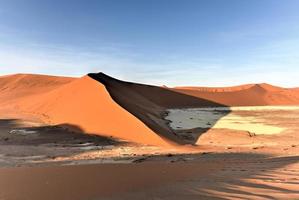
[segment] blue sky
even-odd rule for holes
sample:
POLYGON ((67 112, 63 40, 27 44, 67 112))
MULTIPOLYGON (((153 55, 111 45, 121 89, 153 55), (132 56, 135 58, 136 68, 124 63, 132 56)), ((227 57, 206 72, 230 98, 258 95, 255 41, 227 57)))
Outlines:
POLYGON ((167 0, 38 0, 0 0, 0 74, 21 73, 36 73, 73 76, 81 76, 90 72, 102 71, 115 77, 133 81, 162 85, 196 85, 219 86, 235 85, 244 83, 267 82, 288 87, 299 86, 299 1, 295 0, 167 0))

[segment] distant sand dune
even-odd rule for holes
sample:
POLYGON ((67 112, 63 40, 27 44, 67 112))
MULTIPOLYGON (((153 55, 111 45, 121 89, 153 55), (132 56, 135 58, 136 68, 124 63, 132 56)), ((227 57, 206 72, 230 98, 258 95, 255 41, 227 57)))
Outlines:
POLYGON ((251 84, 232 87, 215 88, 201 87, 179 87, 173 88, 173 90, 179 92, 197 97, 203 98, 209 100, 229 106, 255 106, 278 105, 299 105, 299 90, 296 88, 283 88, 263 83, 261 84, 251 84))

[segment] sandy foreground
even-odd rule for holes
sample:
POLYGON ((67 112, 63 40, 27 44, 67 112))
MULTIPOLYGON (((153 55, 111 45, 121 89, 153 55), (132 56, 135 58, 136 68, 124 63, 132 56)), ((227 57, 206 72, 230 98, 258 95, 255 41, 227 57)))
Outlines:
POLYGON ((298 156, 269 157, 261 154, 229 153, 227 154, 218 154, 199 156, 196 160, 190 161, 182 161, 174 163, 170 163, 169 159, 163 159, 163 161, 147 162, 136 164, 107 164, 52 167, 17 168, 12 168, 0 169, 0 173, 1 199, 22 199, 26 200, 37 199, 118 199, 299 199, 298 181, 299 171, 298 156))
POLYGON ((230 108, 231 112, 213 124, 213 114, 218 116, 221 109, 184 109, 172 111, 184 113, 172 115, 171 110, 166 117, 175 133, 185 137, 189 134, 192 140, 197 139, 195 146, 188 145, 180 148, 166 148, 136 144, 111 138, 75 133, 58 126, 49 126, 31 116, 23 115, 21 120, 12 115, 1 116, 0 125, 0 198, 5 200, 22 199, 26 200, 39 199, 76 199, 80 200, 97 199, 299 199, 299 137, 298 133, 299 115, 298 107, 249 107, 244 108, 230 108), (274 132, 270 129, 263 134, 249 124, 279 128, 280 132, 274 132), (195 123, 196 115, 200 116, 205 111, 206 120, 212 120, 208 121, 195 123), (231 124, 241 124, 236 128, 232 128, 231 124))

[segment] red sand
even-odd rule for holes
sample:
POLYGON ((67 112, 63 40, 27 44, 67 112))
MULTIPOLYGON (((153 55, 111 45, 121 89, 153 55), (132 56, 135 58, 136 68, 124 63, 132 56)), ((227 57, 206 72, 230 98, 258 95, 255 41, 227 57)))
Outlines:
MULTIPOLYGON (((231 130, 211 130, 200 139, 202 145, 197 148, 204 152, 192 154, 174 155, 170 154, 156 156, 150 155, 140 158, 140 163, 122 164, 110 164, 48 167, 16 168, 0 168, 0 199, 136 199, 294 199, 298 199, 298 145, 296 120, 287 121, 282 115, 279 119, 292 128, 294 132, 288 132, 279 136, 250 137, 247 132, 234 134, 231 130)), ((22 74, 0 77, 0 107, 1 117, 5 116, 1 133, 10 134, 9 140, 3 140, 3 149, 2 156, 12 162, 12 153, 18 151, 18 161, 27 154, 31 157, 37 152, 34 147, 23 142, 19 145, 10 144, 12 138, 20 135, 13 135, 9 132, 14 126, 8 116, 15 116, 21 119, 25 116, 38 118, 49 124, 63 124, 75 130, 90 133, 124 139, 134 142, 157 145, 167 145, 171 143, 182 144, 182 139, 171 131, 163 118, 166 109, 175 108, 234 105, 299 105, 299 89, 286 89, 265 84, 247 85, 229 88, 202 88, 198 87, 176 88, 172 89, 120 81, 102 74, 95 75, 94 79, 89 76, 85 76, 81 78, 72 78, 22 74)), ((66 139, 73 140, 66 137, 58 137, 47 142, 66 139)), ((29 140, 36 135, 26 136, 21 141, 29 140)), ((41 149, 50 147, 37 144, 41 149)), ((52 134, 58 134, 55 129, 50 133, 52 138, 52 134)), ((52 150, 57 151, 57 145, 52 150)))
POLYGON ((7 112, 17 112, 21 114, 29 113, 37 116, 45 122, 49 124, 63 124, 77 131, 123 139, 134 142, 155 145, 184 144, 184 141, 172 132, 163 119, 166 109, 173 108, 177 108, 211 106, 236 106, 279 105, 299 105, 299 89, 287 89, 265 84, 248 85, 226 88, 211 88, 193 87, 175 88, 171 89, 126 82, 116 80, 101 73, 95 75, 95 79, 89 76, 85 76, 81 78, 74 78, 24 74, 13 75, 0 77, 0 95, 1 109, 5 108, 7 112))

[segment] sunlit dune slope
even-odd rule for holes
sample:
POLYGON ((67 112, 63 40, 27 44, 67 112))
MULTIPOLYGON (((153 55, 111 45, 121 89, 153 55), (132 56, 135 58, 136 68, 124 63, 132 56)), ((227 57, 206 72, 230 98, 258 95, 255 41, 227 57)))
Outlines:
POLYGON ((14 74, 16 75, 0 76, 0 104, 11 103, 20 100, 21 101, 26 97, 33 95, 40 95, 55 89, 63 85, 71 82, 77 78, 64 77, 50 76, 45 75, 21 74, 14 74))
POLYGON ((299 89, 282 88, 264 83, 261 84, 251 84, 232 87, 215 88, 201 87, 180 87, 172 88, 172 90, 193 96, 202 98, 220 103, 229 106, 253 106, 276 105, 299 105, 299 89))
POLYGON ((26 99, 25 109, 39 114, 43 116, 44 120, 51 124, 67 124, 74 129, 78 129, 85 132, 105 136, 124 139, 134 142, 157 145, 168 145, 165 141, 132 114, 128 112, 116 103, 112 99, 104 86, 100 83, 87 76, 85 76, 39 97, 30 100, 26 99))

